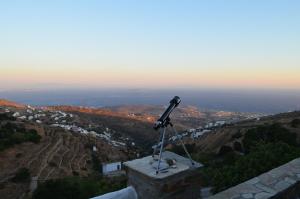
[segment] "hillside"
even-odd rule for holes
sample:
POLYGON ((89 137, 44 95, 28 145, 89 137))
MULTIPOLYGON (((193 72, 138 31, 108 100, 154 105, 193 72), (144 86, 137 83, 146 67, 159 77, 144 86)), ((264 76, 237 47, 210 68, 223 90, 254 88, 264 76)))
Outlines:
POLYGON ((121 112, 116 112, 109 109, 95 109, 84 107, 72 107, 66 106, 62 107, 61 106, 57 107, 50 107, 50 110, 61 110, 72 114, 77 116, 77 122, 82 126, 92 126, 91 129, 97 132, 101 132, 106 130, 106 128, 111 130, 112 137, 113 137, 124 143, 128 142, 129 144, 133 141, 135 144, 134 145, 140 148, 140 153, 149 150, 153 144, 157 141, 158 137, 158 133, 153 130, 153 122, 146 119, 145 120, 140 117, 138 118, 133 118, 125 113, 121 112), (127 140, 131 140, 130 143, 127 140))
POLYGON ((217 153, 221 147, 226 145, 233 147, 235 142, 241 142, 247 130, 264 125, 278 123, 292 132, 298 135, 297 139, 300 141, 300 132, 299 128, 293 128, 291 124, 293 120, 300 119, 300 111, 295 112, 283 113, 271 116, 263 117, 258 119, 260 120, 255 119, 239 122, 232 125, 229 125, 217 130, 212 131, 212 133, 206 134, 200 139, 196 141, 197 150, 204 152, 209 152, 217 153))
MULTIPOLYGON (((37 184, 41 185, 54 179, 65 179, 66 177, 77 176, 84 179, 99 175, 100 164, 104 162, 124 161, 151 153, 151 146, 156 143, 159 135, 153 128, 153 123, 164 110, 164 106, 152 106, 146 105, 97 108, 69 106, 35 107, 21 105, 4 100, 0 108, 0 163, 0 193, 7 198, 29 198, 37 184), (93 146, 98 150, 93 152, 93 146)), ((294 132, 299 131, 290 126, 291 121, 299 117, 299 112, 289 113, 268 117, 263 117, 258 120, 248 118, 256 118, 259 114, 238 113, 206 110, 201 112, 197 107, 188 106, 178 108, 172 115, 172 120, 183 137, 194 157, 204 162, 201 153, 218 155, 220 151, 224 151, 224 146, 234 148, 238 141, 242 146, 242 139, 247 130, 266 123, 282 122, 285 127, 294 132)), ((169 149, 176 147, 177 138, 169 136, 169 149)))
POLYGON ((194 159, 205 164, 207 166, 201 171, 203 186, 213 187, 215 193, 244 182, 261 174, 286 163, 296 158, 300 157, 300 111, 268 116, 255 120, 251 120, 240 122, 217 129, 203 135, 200 139, 196 140, 185 139, 187 143, 192 144, 191 152, 194 159))
POLYGON ((8 199, 13 198, 27 197, 36 186, 36 184, 50 179, 63 178, 69 176, 77 176, 86 177, 90 175, 94 172, 93 167, 92 146, 96 146, 98 150, 95 154, 99 162, 107 162, 124 160, 128 159, 128 155, 122 150, 109 144, 103 140, 88 135, 80 134, 57 127, 53 127, 46 124, 41 124, 31 121, 22 120, 18 118, 11 117, 9 113, 5 113, 0 110, 1 114, 0 125, 0 138, 4 141, 8 139, 6 131, 8 131, 7 126, 10 126, 10 130, 13 134, 9 141, 10 145, 5 144, 6 147, 0 151, 0 195, 4 196, 8 199), (14 180, 20 171, 24 170, 29 172, 30 178, 24 182, 19 182, 14 180), (41 139, 35 142, 23 139, 22 134, 26 137, 31 130, 37 132, 41 139))

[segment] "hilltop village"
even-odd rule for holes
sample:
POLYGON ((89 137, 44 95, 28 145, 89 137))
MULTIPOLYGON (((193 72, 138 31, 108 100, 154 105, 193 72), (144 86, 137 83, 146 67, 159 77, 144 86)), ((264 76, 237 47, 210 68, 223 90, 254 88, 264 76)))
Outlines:
POLYGON ((25 108, 27 109, 13 110, 10 108, 5 108, 5 113, 12 113, 12 116, 20 120, 25 120, 37 123, 38 124, 44 124, 49 125, 53 127, 59 127, 72 132, 95 137, 105 140, 108 143, 116 147, 123 147, 127 145, 131 145, 134 146, 135 144, 134 142, 130 142, 130 138, 119 138, 118 140, 114 140, 112 136, 113 131, 107 127, 102 131, 90 130, 98 127, 90 124, 86 126, 79 126, 79 122, 77 122, 76 118, 73 114, 60 111, 51 110, 45 107, 39 108, 35 108, 29 105, 25 108))

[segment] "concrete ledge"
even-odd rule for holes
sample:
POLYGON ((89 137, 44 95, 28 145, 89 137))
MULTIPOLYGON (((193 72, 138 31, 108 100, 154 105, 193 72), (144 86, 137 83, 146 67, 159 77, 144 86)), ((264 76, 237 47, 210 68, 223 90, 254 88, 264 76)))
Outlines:
POLYGON ((288 163, 267 172, 259 176, 249 180, 236 186, 226 190, 208 198, 209 199, 257 199, 284 198, 282 193, 289 195, 289 199, 297 198, 300 194, 300 190, 294 187, 299 187, 300 181, 300 158, 293 160, 288 163))

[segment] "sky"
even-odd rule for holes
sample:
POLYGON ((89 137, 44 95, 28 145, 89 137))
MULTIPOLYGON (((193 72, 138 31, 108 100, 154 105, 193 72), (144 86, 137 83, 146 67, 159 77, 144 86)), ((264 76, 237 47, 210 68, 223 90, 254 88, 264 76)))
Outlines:
POLYGON ((300 88, 300 1, 282 0, 181 0, 138 0, 83 0, 19 1, 0 1, 0 90, 18 89, 75 88, 230 88, 296 89, 300 88))

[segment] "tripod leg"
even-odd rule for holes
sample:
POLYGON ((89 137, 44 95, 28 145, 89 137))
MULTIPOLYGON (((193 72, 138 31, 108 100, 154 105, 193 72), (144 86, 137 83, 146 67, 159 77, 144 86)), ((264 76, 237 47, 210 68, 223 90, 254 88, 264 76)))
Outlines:
POLYGON ((175 134, 178 139, 179 139, 182 146, 186 154, 190 160, 192 165, 194 165, 194 162, 191 157, 189 153, 186 148, 185 144, 183 142, 182 137, 179 137, 179 135, 175 128, 174 128, 172 124, 171 127, 175 134))
POLYGON ((154 147, 152 157, 154 158, 155 155, 159 146, 159 145, 161 142, 163 134, 163 132, 161 129, 158 142, 156 146, 154 147))
POLYGON ((160 166, 162 155, 163 148, 165 136, 166 128, 164 127, 162 131, 162 136, 160 150, 159 154, 159 158, 157 166, 156 173, 157 175, 159 172, 160 166))

